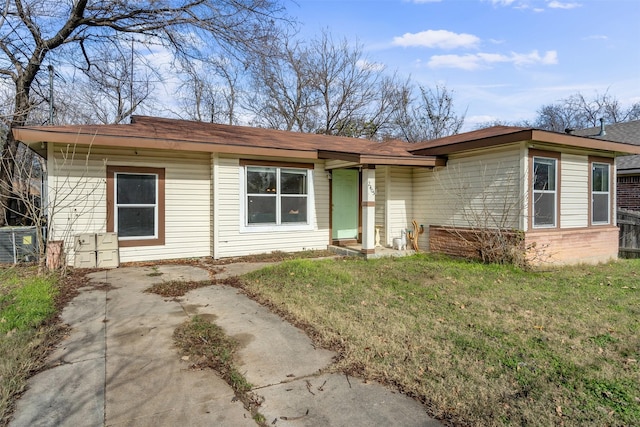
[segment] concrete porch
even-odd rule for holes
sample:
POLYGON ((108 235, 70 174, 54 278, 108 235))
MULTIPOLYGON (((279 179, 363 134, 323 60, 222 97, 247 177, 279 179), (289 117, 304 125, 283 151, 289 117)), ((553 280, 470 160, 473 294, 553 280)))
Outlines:
POLYGON ((362 244, 357 243, 344 246, 330 245, 329 244, 328 249, 340 255, 351 256, 360 256, 369 259, 388 257, 400 257, 413 255, 417 252, 412 249, 402 250, 398 250, 388 247, 379 246, 374 248, 374 253, 365 254, 362 250, 362 244))

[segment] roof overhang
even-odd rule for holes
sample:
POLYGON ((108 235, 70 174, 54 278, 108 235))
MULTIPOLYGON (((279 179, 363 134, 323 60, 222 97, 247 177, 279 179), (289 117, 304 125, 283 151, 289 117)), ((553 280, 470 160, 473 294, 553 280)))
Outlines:
POLYGON ((618 169, 617 168, 616 173, 618 176, 625 175, 636 175, 640 174, 640 168, 634 168, 632 169, 618 169))
POLYGON ((446 166, 446 159, 434 156, 424 156, 418 155, 404 156, 378 155, 354 153, 341 152, 325 150, 318 150, 318 159, 335 160, 340 160, 360 165, 400 166, 425 167, 446 166))
POLYGON ((615 155, 630 154, 640 154, 640 146, 577 136, 535 129, 525 129, 506 133, 473 139, 464 139, 464 134, 455 135, 461 139, 456 141, 453 137, 443 138, 440 146, 436 140, 433 144, 427 144, 417 149, 410 151, 414 154, 441 156, 465 151, 526 141, 542 142, 561 146, 614 153, 615 155))
POLYGON ((233 144, 215 143, 200 141, 181 140, 155 137, 149 137, 113 135, 94 132, 84 132, 80 131, 68 132, 58 130, 50 131, 43 127, 37 128, 17 128, 13 130, 16 139, 26 144, 45 158, 47 153, 41 146, 45 143, 76 144, 90 146, 124 147, 134 148, 164 150, 171 150, 249 155, 318 159, 316 150, 305 150, 261 147, 233 144))

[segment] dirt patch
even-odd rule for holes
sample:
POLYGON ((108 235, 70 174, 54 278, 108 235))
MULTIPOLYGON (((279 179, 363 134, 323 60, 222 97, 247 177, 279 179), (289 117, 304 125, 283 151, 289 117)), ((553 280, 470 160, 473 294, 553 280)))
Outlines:
POLYGON ((165 297, 173 298, 183 296, 188 292, 192 290, 217 284, 217 280, 209 280, 207 281, 169 281, 155 284, 145 290, 146 293, 153 293, 165 297))

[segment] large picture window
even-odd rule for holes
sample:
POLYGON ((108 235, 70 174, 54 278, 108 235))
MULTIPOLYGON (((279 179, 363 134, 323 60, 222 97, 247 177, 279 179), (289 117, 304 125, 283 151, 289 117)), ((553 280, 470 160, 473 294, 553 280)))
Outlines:
POLYGON ((111 166, 107 168, 108 177, 107 181, 108 199, 108 231, 117 232, 120 246, 130 246, 159 245, 164 244, 164 169, 148 168, 122 167, 111 166))
POLYGON ((532 187, 533 201, 533 210, 532 219, 534 228, 549 228, 556 227, 557 221, 557 159, 551 158, 534 156, 533 159, 533 183, 532 187))
POLYGON ((244 169, 245 191, 245 226, 266 226, 306 225, 310 223, 309 212, 310 195, 309 190, 311 173, 309 169, 303 168, 268 166, 260 166, 246 165, 244 169))
POLYGON ((592 224, 610 224, 610 214, 611 210, 610 205, 611 196, 610 191, 610 165, 607 163, 592 162, 591 167, 591 220, 592 224))

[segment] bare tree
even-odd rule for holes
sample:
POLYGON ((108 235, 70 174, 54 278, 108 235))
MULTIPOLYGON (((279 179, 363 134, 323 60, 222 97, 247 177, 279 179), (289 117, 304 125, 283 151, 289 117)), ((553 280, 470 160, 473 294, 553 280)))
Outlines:
POLYGON ((137 53, 133 46, 114 44, 108 49, 102 49, 102 59, 83 71, 83 77, 73 82, 75 103, 75 109, 82 122, 87 123, 115 124, 122 123, 145 102, 153 101, 152 94, 156 87, 154 81, 161 79, 156 71, 147 64, 143 56, 137 53))
POLYGON ((542 106, 538 111, 538 115, 534 126, 544 129, 563 133, 566 129, 581 129, 598 126, 600 117, 608 123, 614 123, 640 119, 640 101, 624 108, 618 99, 607 91, 603 94, 596 93, 593 99, 588 99, 580 93, 574 94, 555 103, 542 106))
POLYGON ((205 122, 233 124, 238 122, 238 111, 237 106, 241 92, 241 78, 244 73, 244 67, 239 61, 229 57, 213 57, 198 61, 190 60, 181 62, 177 67, 186 77, 180 88, 180 93, 182 108, 188 119, 205 122))
POLYGON ((412 143, 435 139, 459 133, 463 125, 466 113, 460 115, 454 110, 453 92, 442 85, 437 85, 434 89, 419 85, 417 98, 410 92, 406 92, 403 97, 403 103, 397 111, 396 120, 397 131, 400 138, 412 143))
MULTIPOLYGON (((34 226, 36 238, 34 255, 37 259, 40 273, 44 271, 47 260, 47 247, 57 247, 59 251, 56 266, 65 269, 67 265, 66 255, 73 246, 73 239, 79 219, 86 215, 90 215, 100 203, 104 196, 104 178, 96 178, 95 165, 90 165, 91 147, 79 149, 76 145, 56 146, 56 153, 50 163, 53 168, 52 187, 44 178, 45 165, 43 159, 24 145, 19 146, 18 155, 14 161, 14 166, 18 171, 14 177, 13 190, 6 206, 9 215, 15 218, 14 223, 24 225, 34 226), (55 235, 58 242, 45 242, 45 238, 55 235), (60 221, 60 217, 66 215, 65 221, 60 221), (74 173, 68 173, 73 169, 74 173)), ((107 168, 103 163, 102 169, 107 168)))
POLYGON ((454 246, 456 241, 468 256, 479 259, 486 263, 512 264, 522 268, 527 268, 536 263, 549 261, 552 255, 548 251, 548 245, 526 244, 523 231, 520 224, 525 220, 524 212, 528 192, 523 190, 523 184, 526 180, 515 162, 504 162, 492 159, 455 165, 434 173, 441 192, 446 193, 450 209, 454 214, 440 227, 450 235, 452 240, 448 243, 454 246))
POLYGON ((246 103, 246 109, 254 114, 254 124, 270 128, 292 131, 305 132, 312 132, 316 126, 313 114, 319 104, 318 96, 313 87, 313 74, 309 67, 308 57, 310 53, 306 47, 298 43, 287 42, 279 51, 274 51, 267 55, 262 55, 255 57, 251 70, 253 93, 246 103))
MULTIPOLYGON (((8 129, 28 124, 31 109, 38 101, 34 99, 41 82, 41 69, 45 59, 62 64, 88 70, 100 62, 102 49, 114 43, 115 39, 127 34, 135 34, 161 44, 179 57, 200 57, 202 47, 209 49, 224 49, 230 54, 249 49, 278 35, 277 19, 281 19, 283 10, 278 0, 158 0, 151 2, 138 2, 108 1, 90 2, 83 0, 61 2, 57 0, 16 0, 8 3, 0 30, 0 75, 12 80, 14 104, 5 119, 8 129)), ((12 189, 14 166, 18 145, 10 131, 2 150, 0 173, 0 205, 5 206, 12 189)), ((6 224, 6 214, 3 210, 0 214, 0 226, 6 224)))
POLYGON ((403 83, 395 76, 385 76, 384 69, 380 64, 372 63, 364 56, 361 45, 351 45, 345 40, 336 43, 327 32, 323 32, 319 38, 306 44, 289 42, 278 53, 261 56, 251 76, 255 94, 248 102, 247 109, 255 115, 255 124, 267 127, 311 133, 371 138, 380 138, 391 121, 393 111, 400 103, 403 83))

